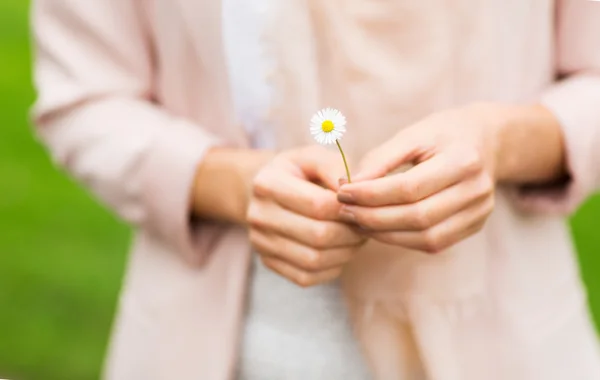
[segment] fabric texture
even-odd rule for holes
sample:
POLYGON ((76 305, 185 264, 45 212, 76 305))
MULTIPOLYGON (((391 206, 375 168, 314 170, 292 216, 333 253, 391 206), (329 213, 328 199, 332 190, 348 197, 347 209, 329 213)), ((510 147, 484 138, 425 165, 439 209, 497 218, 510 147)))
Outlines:
POLYGON ((238 375, 238 380, 302 380, 306 379, 325 380, 367 380, 372 378, 353 333, 342 290, 339 281, 307 289, 298 287, 262 265, 259 260, 255 260, 249 287, 250 298, 244 326, 243 340, 238 375))
MULTIPOLYGON (((328 380, 365 380, 371 378, 353 334, 339 281, 304 290, 267 269, 255 254, 248 289, 248 296, 237 375, 238 380, 319 379, 328 380)), ((223 0, 223 37, 233 102, 238 121, 246 130, 254 148, 273 149, 274 145, 272 126, 265 125, 265 115, 270 107, 271 98, 270 87, 266 82, 270 61, 262 43, 262 33, 269 15, 271 0, 223 0)))
MULTIPOLYGON (((599 185, 597 177, 598 159, 588 144, 598 139, 600 98, 594 97, 599 88, 593 75, 597 66, 599 4, 570 1, 529 3, 482 1, 431 2, 346 0, 322 1, 296 2, 297 8, 281 3, 281 15, 274 19, 268 38, 279 57, 275 80, 278 105, 271 119, 281 125, 298 125, 297 120, 308 120, 313 110, 328 106, 343 110, 350 121, 343 145, 348 156, 359 159, 372 147, 384 142, 391 134, 438 110, 481 101, 544 103, 563 121, 572 178, 567 185, 538 188, 535 194, 519 189, 499 189, 495 210, 484 230, 434 257, 410 250, 369 242, 343 273, 347 297, 353 308, 354 321, 378 378, 416 378, 421 364, 432 379, 496 379, 563 378, 565 372, 550 369, 550 351, 541 350, 534 360, 523 360, 530 348, 524 343, 524 352, 513 347, 516 336, 536 334, 513 327, 531 317, 522 307, 528 302, 541 308, 552 307, 548 289, 571 287, 571 311, 584 301, 582 294, 576 295, 577 273, 562 218, 545 215, 558 209, 569 213, 599 185), (475 350, 476 343, 466 336, 477 326, 482 341, 496 342, 484 351, 475 350), (570 82, 585 82, 578 88, 560 90, 570 82), (559 83, 553 83, 557 74, 572 76, 559 83), (542 228, 548 233, 545 240, 534 237, 542 228), (565 240, 547 239, 551 232, 565 240), (511 19, 511 29, 504 29, 506 19, 511 19), (396 339, 390 338, 407 329, 396 339)), ((307 138, 298 126, 291 136, 289 130, 280 130, 280 143, 292 145, 307 138)), ((600 376, 596 350, 582 371, 581 378, 600 376)), ((541 324, 568 323, 568 319, 559 320, 555 311, 549 310, 541 324)))
MULTIPOLYGON (((598 69, 600 2, 571 0, 510 1, 476 0, 441 1, 291 0, 280 3, 264 40, 275 67, 269 78, 277 105, 270 114, 277 150, 311 142, 306 124, 313 112, 325 105, 343 109, 350 123, 343 145, 352 163, 400 128, 434 111, 476 101, 543 102, 559 117, 564 128, 572 180, 566 186, 530 192, 499 190, 494 214, 480 233, 441 255, 431 256, 377 244, 368 244, 344 275, 344 286, 357 332, 378 379, 469 380, 563 380, 600 378, 599 352, 569 234, 561 213, 570 212, 599 185, 600 107, 598 69)), ((37 0, 32 3, 35 49, 35 82, 39 95, 33 114, 39 135, 58 163, 137 229, 104 377, 110 380, 233 379, 238 358, 250 250, 245 231, 238 227, 188 220, 190 184, 206 150, 216 144, 249 147, 248 135, 235 119, 223 47, 221 1, 197 0, 84 2, 77 0, 37 0)))

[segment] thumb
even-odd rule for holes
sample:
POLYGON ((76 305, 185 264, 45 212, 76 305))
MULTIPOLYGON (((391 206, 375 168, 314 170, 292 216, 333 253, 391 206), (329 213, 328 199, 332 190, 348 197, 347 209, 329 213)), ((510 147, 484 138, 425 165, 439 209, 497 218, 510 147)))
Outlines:
POLYGON ((339 155, 332 152, 326 149, 320 147, 318 148, 304 149, 296 151, 293 158, 296 164, 301 170, 304 176, 311 181, 318 183, 324 187, 333 191, 337 191, 340 186, 339 180, 340 176, 345 175, 345 170, 342 159, 339 155))
POLYGON ((360 162, 358 169, 354 177, 355 182, 361 181, 370 180, 382 177, 398 169, 405 164, 409 163, 414 160, 415 154, 414 145, 405 140, 403 141, 399 138, 394 138, 368 152, 360 162))
POLYGON ((338 155, 333 156, 326 162, 321 164, 316 167, 317 175, 318 179, 322 182, 325 187, 333 191, 337 192, 343 184, 348 182, 346 176, 346 172, 342 157, 338 155))

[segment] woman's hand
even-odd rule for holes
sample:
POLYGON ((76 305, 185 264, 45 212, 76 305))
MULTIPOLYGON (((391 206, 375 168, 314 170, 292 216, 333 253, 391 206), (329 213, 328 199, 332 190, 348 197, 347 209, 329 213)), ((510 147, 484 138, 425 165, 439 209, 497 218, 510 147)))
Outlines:
POLYGON ((190 208, 194 216, 203 220, 210 220, 241 225, 246 225, 246 213, 253 179, 259 170, 275 156, 274 152, 249 149, 239 149, 216 147, 208 151, 198 168, 195 177, 190 202, 190 208))
POLYGON ((251 243, 261 257, 262 261, 267 267, 303 287, 315 285, 333 280, 340 275, 343 266, 352 258, 355 251, 366 240, 352 227, 339 221, 339 216, 341 205, 337 200, 336 193, 338 186, 337 180, 344 171, 339 155, 320 147, 315 146, 290 151, 278 155, 260 170, 254 180, 247 215, 251 243))
POLYGON ((541 107, 507 107, 480 105, 435 114, 401 131, 392 139, 369 153, 363 161, 354 183, 342 185, 337 198, 345 204, 340 213, 343 220, 356 223, 369 231, 369 236, 383 242, 432 253, 441 251, 464 239, 480 230, 493 209, 495 185, 497 181, 516 182, 535 182, 556 179, 562 172, 562 145, 560 129, 556 121, 549 112, 541 107), (406 164, 414 164, 406 172, 384 176, 406 164))

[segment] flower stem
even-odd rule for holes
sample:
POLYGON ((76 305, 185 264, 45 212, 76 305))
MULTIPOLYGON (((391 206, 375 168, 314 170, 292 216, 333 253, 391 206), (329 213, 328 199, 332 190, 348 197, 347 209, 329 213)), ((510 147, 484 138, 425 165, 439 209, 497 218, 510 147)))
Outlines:
POLYGON ((341 146, 338 139, 337 141, 336 139, 336 143, 339 149, 342 156, 346 171, 348 182, 349 183, 351 183, 351 177, 349 167, 347 163, 346 157, 341 146))

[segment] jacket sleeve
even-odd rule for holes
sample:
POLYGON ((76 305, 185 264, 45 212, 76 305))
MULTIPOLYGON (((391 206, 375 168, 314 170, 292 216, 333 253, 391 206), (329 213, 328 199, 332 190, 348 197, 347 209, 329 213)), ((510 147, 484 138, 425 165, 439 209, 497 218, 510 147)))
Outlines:
POLYGON ((216 144, 216 138, 194 123, 171 114, 152 102, 154 72, 149 34, 144 25, 139 2, 134 0, 111 0, 93 1, 71 0, 34 0, 32 12, 35 54, 34 75, 38 96, 33 115, 39 137, 48 148, 56 162, 87 187, 104 203, 114 210, 125 220, 150 233, 194 263, 200 262, 204 256, 201 247, 195 240, 189 213, 190 193, 196 169, 208 148, 216 144))
POLYGON ((565 214, 573 212, 585 199, 600 187, 600 2, 583 0, 559 0, 557 12, 556 56, 557 76, 564 78, 548 89, 542 96, 541 101, 558 119, 563 129, 569 178, 563 183, 553 186, 523 189, 518 190, 517 204, 528 211, 558 213, 565 214))

